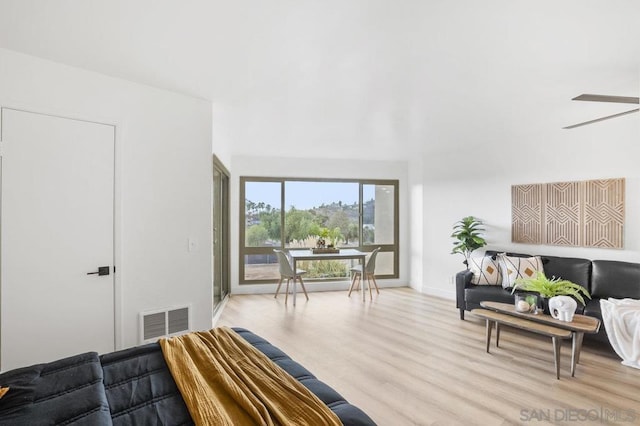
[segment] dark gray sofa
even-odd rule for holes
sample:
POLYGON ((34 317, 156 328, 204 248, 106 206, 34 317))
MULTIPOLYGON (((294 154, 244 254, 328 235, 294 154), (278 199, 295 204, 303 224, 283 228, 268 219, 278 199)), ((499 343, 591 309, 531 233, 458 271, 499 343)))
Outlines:
MULTIPOLYGON (((98 356, 94 351, 51 362, 13 370, 0 374, 0 386, 11 388, 0 401, 0 425, 7 425, 163 425, 193 425, 192 420, 167 366, 158 342, 98 356)), ((324 402, 340 419, 344 425, 376 425, 363 411, 349 403, 338 393, 280 350, 262 338, 243 328, 233 328, 237 333, 299 381, 324 402)))
MULTIPOLYGON (((588 289, 593 299, 586 299, 586 306, 578 305, 579 313, 597 318, 602 321, 600 305, 600 299, 615 298, 627 298, 640 299, 640 264, 636 263, 606 260, 598 260, 540 255, 542 259, 545 275, 570 280, 588 289)), ((513 303, 514 297, 509 290, 504 289, 500 286, 475 285, 471 283, 472 273, 468 270, 456 273, 456 305, 460 313, 460 319, 464 319, 464 312, 480 307, 480 302, 488 300, 509 303, 513 303)), ((585 338, 592 339, 608 343, 605 327, 601 326, 599 333, 592 335, 585 335, 585 338)), ((528 257, 533 255, 518 253, 507 253, 508 256, 523 257, 528 257)), ((491 250, 486 250, 485 255, 494 256, 499 252, 491 250)))

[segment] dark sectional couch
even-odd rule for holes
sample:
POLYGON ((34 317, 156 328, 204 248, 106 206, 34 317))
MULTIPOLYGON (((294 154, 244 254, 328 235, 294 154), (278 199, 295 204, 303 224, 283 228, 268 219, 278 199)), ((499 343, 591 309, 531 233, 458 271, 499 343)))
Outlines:
MULTIPOLYGON (((194 424, 164 360, 159 344, 154 343, 99 356, 93 352, 78 355, 48 363, 17 369, 0 374, 0 386, 10 387, 10 391, 0 400, 0 425, 7 425, 124 425, 189 425, 194 424)), ((234 328, 242 337, 303 384, 323 401, 340 419, 344 425, 376 425, 362 410, 348 402, 334 390, 269 342, 245 329, 234 328)))
MULTIPOLYGON (((626 298, 640 299, 640 264, 626 262, 606 260, 593 260, 578 258, 561 257, 540 255, 542 259, 545 275, 549 277, 556 277, 569 280, 588 289, 593 299, 584 299, 588 303, 583 307, 579 303, 578 312, 602 320, 600 305, 600 299, 606 299, 610 297, 619 299, 626 298)), ((514 297, 509 290, 504 289, 500 286, 475 285, 471 283, 472 273, 468 270, 457 273, 456 278, 456 305, 460 313, 460 319, 464 319, 464 312, 480 307, 480 301, 495 301, 509 303, 513 303, 514 297)), ((593 339, 609 343, 605 328, 601 326, 599 333, 592 335, 585 335, 585 338, 593 339)), ((519 257, 528 257, 533 255, 517 253, 507 253, 508 256, 519 257)), ((484 255, 494 256, 499 252, 487 250, 484 255)))

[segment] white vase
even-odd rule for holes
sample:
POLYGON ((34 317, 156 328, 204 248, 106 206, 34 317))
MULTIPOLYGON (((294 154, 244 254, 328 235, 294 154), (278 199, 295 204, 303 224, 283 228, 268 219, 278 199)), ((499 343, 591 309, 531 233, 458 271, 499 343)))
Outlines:
POLYGON ((571 322, 575 313, 577 307, 577 303, 574 299, 569 296, 555 296, 549 299, 549 310, 552 317, 562 321, 571 322))

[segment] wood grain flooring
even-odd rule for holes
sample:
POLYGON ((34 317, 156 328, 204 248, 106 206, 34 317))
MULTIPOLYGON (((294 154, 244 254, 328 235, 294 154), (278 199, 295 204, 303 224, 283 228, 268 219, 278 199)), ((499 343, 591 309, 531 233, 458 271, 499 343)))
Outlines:
POLYGON ((358 293, 348 297, 346 291, 311 293, 309 302, 299 297, 297 306, 285 305, 283 294, 277 300, 271 295, 237 295, 230 297, 216 325, 244 327, 267 339, 366 412, 380 425, 481 425, 564 424, 571 425, 608 424, 621 425, 640 424, 640 370, 622 366, 618 357, 610 350, 586 339, 575 377, 570 376, 570 342, 563 342, 560 381, 555 378, 552 346, 549 338, 503 327, 499 349, 493 340, 490 354, 485 352, 485 322, 467 313, 465 321, 460 321, 453 301, 427 296, 408 288, 385 288, 371 301, 362 302, 358 293))

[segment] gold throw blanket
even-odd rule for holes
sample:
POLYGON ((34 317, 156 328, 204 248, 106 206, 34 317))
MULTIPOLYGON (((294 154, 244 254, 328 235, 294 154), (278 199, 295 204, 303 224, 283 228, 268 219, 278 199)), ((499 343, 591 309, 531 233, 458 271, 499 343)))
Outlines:
POLYGON ((220 327, 207 331, 195 332, 160 341, 164 357, 181 394, 196 425, 308 425, 312 426, 329 425, 341 425, 340 420, 328 407, 304 386, 228 327, 220 327))

